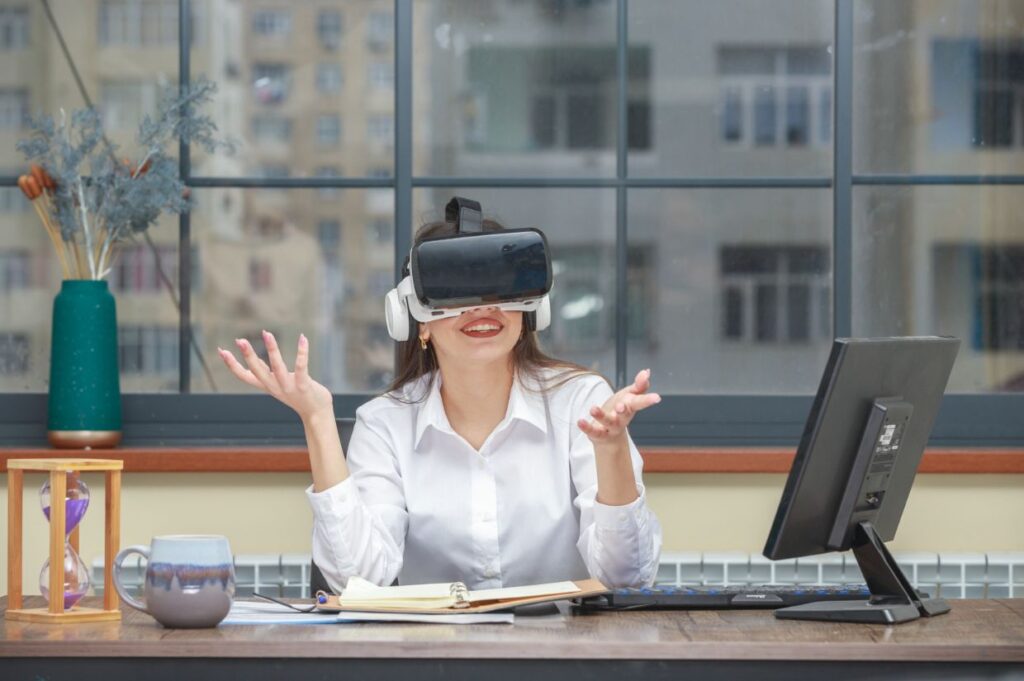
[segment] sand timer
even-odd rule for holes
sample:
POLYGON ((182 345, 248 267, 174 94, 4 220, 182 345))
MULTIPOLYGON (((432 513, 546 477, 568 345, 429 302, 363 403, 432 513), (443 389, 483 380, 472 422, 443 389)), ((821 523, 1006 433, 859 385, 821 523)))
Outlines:
MULTIPOLYGON (((64 507, 65 505, 65 538, 63 550, 63 606, 65 611, 70 609, 85 595, 90 586, 89 571, 70 541, 70 537, 81 521, 89 505, 89 489, 76 471, 67 471, 66 476, 64 507)), ((49 522, 51 518, 51 504, 61 502, 52 498, 50 478, 41 487, 39 494, 42 511, 49 522)), ((49 591, 51 559, 47 558, 40 572, 39 579, 40 593, 50 602, 51 596, 49 591)))
POLYGON ((45 623, 67 623, 113 621, 121 619, 116 590, 113 584, 113 561, 119 549, 120 537, 120 499, 122 460, 94 459, 40 459, 11 459, 7 461, 8 491, 8 522, 7 609, 3 617, 8 620, 45 623), (40 504, 49 524, 49 557, 40 574, 40 590, 48 602, 46 607, 24 607, 22 572, 23 528, 22 520, 24 472, 43 471, 49 479, 40 491, 40 504), (89 587, 89 570, 78 554, 78 528, 89 504, 89 490, 78 477, 82 472, 101 472, 106 480, 100 510, 104 517, 103 559, 104 563, 102 608, 87 607, 77 604, 89 587))

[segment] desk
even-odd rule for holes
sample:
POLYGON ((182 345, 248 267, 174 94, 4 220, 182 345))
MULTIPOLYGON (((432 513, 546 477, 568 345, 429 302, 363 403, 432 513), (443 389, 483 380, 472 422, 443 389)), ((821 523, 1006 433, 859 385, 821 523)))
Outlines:
POLYGON ((80 681, 84 678, 161 680, 256 679, 287 678, 302 681, 331 678, 364 679, 472 679, 476 681, 567 679, 671 678, 788 680, 803 677, 829 680, 901 678, 930 679, 1024 679, 1024 599, 953 601, 951 614, 894 626, 775 621, 770 611, 685 611, 572 614, 563 603, 558 614, 518 618, 515 625, 354 624, 291 626, 226 626, 204 630, 167 630, 143 614, 125 608, 123 622, 74 625, 45 625, 0 621, 0 679, 44 679, 80 681))

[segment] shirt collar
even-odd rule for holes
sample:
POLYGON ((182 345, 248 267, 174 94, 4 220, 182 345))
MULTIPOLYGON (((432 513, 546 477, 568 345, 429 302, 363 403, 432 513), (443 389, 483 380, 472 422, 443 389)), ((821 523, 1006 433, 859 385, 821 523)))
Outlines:
MULTIPOLYGON (((506 416, 496 428, 501 428, 511 420, 516 419, 529 423, 545 434, 547 433, 547 407, 544 393, 523 386, 517 375, 513 381, 506 416)), ((429 392, 421 407, 416 421, 415 446, 419 446, 421 440, 428 427, 432 427, 442 432, 454 433, 446 415, 440 392, 441 378, 439 373, 435 373, 432 381, 428 375, 423 379, 431 382, 429 392)))

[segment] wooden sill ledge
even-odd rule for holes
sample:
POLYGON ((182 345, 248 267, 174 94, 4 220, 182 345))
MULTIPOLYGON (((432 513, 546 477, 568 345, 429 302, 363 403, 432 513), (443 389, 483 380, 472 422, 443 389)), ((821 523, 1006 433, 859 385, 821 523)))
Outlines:
MULTIPOLYGON (((6 460, 14 458, 39 458, 61 456, 123 459, 125 472, 307 472, 309 468, 306 449, 302 447, 196 447, 134 448, 127 447, 107 450, 59 450, 43 448, 21 449, 0 449, 0 472, 6 472, 6 460)), ((789 448, 691 448, 648 447, 641 450, 645 463, 644 473, 788 473, 795 451, 789 448)), ((924 473, 979 474, 1024 474, 1024 449, 943 449, 927 449, 918 472, 924 473)))

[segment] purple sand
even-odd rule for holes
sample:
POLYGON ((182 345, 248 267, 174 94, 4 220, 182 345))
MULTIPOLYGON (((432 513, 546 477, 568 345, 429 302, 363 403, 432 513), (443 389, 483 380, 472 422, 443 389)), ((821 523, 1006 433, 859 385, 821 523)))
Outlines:
MULTIPOLYGON (((69 610, 85 595, 84 592, 80 593, 76 593, 68 591, 65 591, 64 596, 64 607, 65 611, 69 610)), ((49 593, 47 589, 41 589, 45 598, 49 603, 49 593)))
MULTIPOLYGON (((85 513, 88 505, 88 499, 65 499, 65 527, 68 534, 78 525, 85 513)), ((50 516, 50 507, 48 506, 43 508, 44 514, 49 522, 50 516)))

